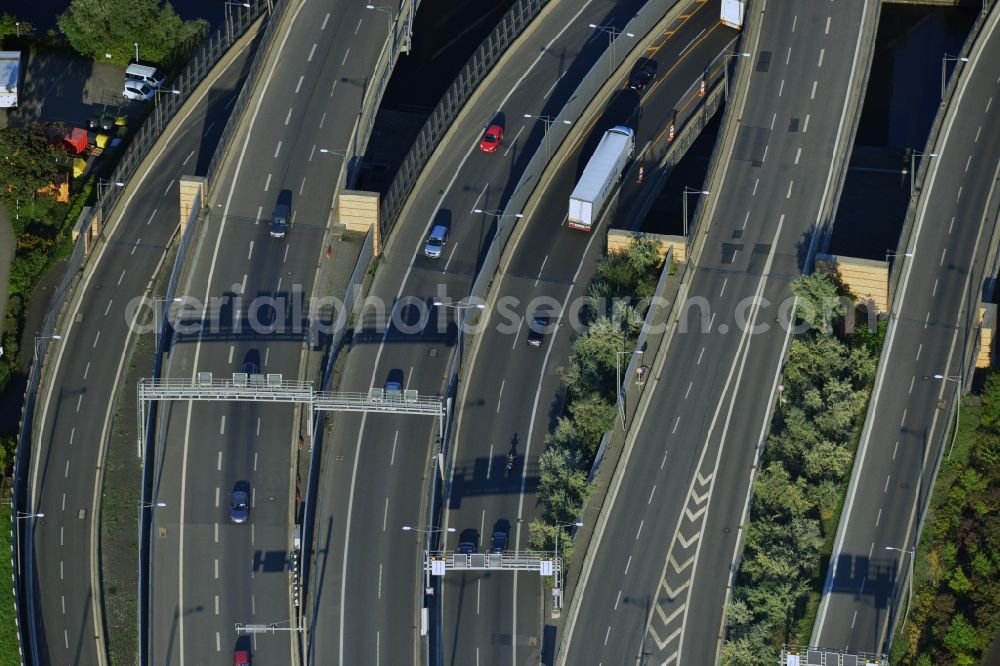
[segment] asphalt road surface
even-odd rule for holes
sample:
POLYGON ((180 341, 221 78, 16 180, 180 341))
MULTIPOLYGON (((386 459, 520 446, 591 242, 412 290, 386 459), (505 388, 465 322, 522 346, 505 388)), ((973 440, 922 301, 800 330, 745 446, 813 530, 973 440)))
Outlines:
MULTIPOLYGON (((497 300, 513 303, 514 322, 506 314, 492 318, 460 398, 452 481, 445 526, 457 529, 444 542, 449 551, 472 535, 480 551, 489 549, 494 531, 506 532, 509 550, 527 550, 527 525, 541 514, 535 495, 538 481, 537 457, 544 449, 544 440, 563 407, 565 371, 572 341, 580 332, 572 324, 580 318, 578 298, 583 297, 604 248, 604 226, 590 233, 569 230, 565 225, 567 199, 602 133, 618 123, 635 128, 637 152, 652 141, 651 153, 660 153, 667 145, 664 130, 675 108, 686 108, 684 95, 736 33, 719 23, 717 2, 698 6, 659 38, 648 51, 657 63, 658 77, 642 92, 623 90, 613 98, 597 122, 578 133, 574 150, 562 164, 536 206, 500 286, 497 300), (549 311, 553 328, 539 349, 526 346, 526 319, 537 309, 549 311), (509 451, 516 455, 515 469, 506 474, 505 457, 509 451)), ((540 652, 555 635, 542 636, 546 618, 543 579, 537 573, 493 572, 449 572, 442 585, 444 664, 536 663, 540 652)), ((630 197, 637 193, 634 164, 627 169, 617 211, 629 210, 630 197)))
MULTIPOLYGON (((390 326, 371 309, 360 316, 338 390, 363 391, 383 385, 390 375, 421 394, 441 394, 455 337, 453 309, 429 307, 434 299, 457 302, 468 294, 481 255, 491 240, 495 221, 490 215, 470 213, 473 209, 500 210, 543 137, 541 123, 524 119, 524 114, 557 115, 585 72, 605 53, 606 36, 589 28, 588 24, 624 23, 641 6, 639 2, 617 3, 553 3, 527 36, 525 44, 501 61, 493 79, 481 87, 467 107, 447 148, 429 168, 429 176, 414 194, 409 214, 401 221, 379 266, 370 294, 398 317, 390 326), (432 222, 451 226, 450 238, 442 256, 435 261, 422 256, 424 240, 432 222), (505 126, 505 141, 495 154, 484 154, 477 148, 483 129, 493 121, 505 126), (429 322, 420 323, 420 309, 428 309, 429 322)), ((315 522, 315 563, 311 576, 311 663, 413 663, 422 649, 419 636, 422 578, 419 568, 425 535, 401 530, 405 526, 424 528, 423 493, 433 469, 430 454, 438 424, 420 417, 342 414, 334 417, 315 522)), ((538 646, 515 644, 509 658, 522 661, 537 655, 538 646)), ((589 238, 574 235, 566 252, 579 259, 589 238)), ((545 238, 562 234, 545 226, 545 238)))
POLYGON ((202 99, 194 104, 187 119, 148 171, 137 175, 137 189, 120 211, 121 221, 90 281, 83 285, 84 294, 79 309, 79 322, 67 315, 70 326, 50 348, 48 363, 57 363, 49 393, 40 399, 36 414, 42 425, 32 464, 31 499, 34 509, 46 515, 34 525, 34 570, 31 581, 37 606, 38 663, 93 665, 103 663, 96 639, 103 631, 97 573, 99 565, 90 556, 96 553, 96 515, 102 450, 110 435, 110 423, 129 333, 128 302, 142 296, 177 226, 179 215, 176 181, 178 174, 203 173, 228 116, 252 52, 250 48, 236 58, 202 99))
POLYGON ((996 28, 1000 13, 994 10, 980 50, 971 52, 940 136, 920 200, 909 257, 900 257, 903 263, 897 300, 893 307, 873 395, 834 550, 834 557, 810 644, 824 647, 866 652, 888 652, 895 610, 905 612, 907 568, 913 563, 908 552, 915 546, 920 519, 932 488, 938 460, 950 442, 949 417, 961 378, 968 376, 966 335, 978 322, 978 301, 983 283, 987 250, 1000 207, 1000 194, 996 190, 1000 150, 1000 127, 996 121, 1000 74, 1000 32, 996 28))
POLYGON ((873 3, 857 2, 810 4, 765 13, 757 44, 741 44, 737 50, 751 53, 753 68, 733 153, 719 163, 726 172, 711 215, 698 265, 687 293, 687 304, 661 367, 652 368, 653 394, 630 431, 623 460, 624 473, 611 488, 591 546, 598 549, 583 564, 558 662, 568 664, 619 664, 639 658, 657 663, 707 664, 716 662, 727 585, 756 447, 767 431, 778 373, 788 341, 788 318, 792 302, 789 283, 798 276, 813 251, 816 226, 835 175, 833 159, 855 113, 847 98, 863 11, 871 12, 873 3))
MULTIPOLYGON (((295 301, 308 302, 337 183, 342 179, 342 158, 319 149, 342 150, 348 143, 361 102, 362 86, 356 84, 370 77, 387 28, 384 16, 358 5, 313 1, 295 7, 287 31, 275 36, 275 52, 263 66, 260 93, 248 107, 249 129, 238 137, 209 200, 210 218, 195 248, 194 271, 179 288, 194 314, 183 319, 201 320, 201 330, 176 334, 165 376, 191 379, 199 371, 225 379, 242 370, 280 374, 287 380, 303 380, 307 306, 296 312, 295 301), (291 201, 291 225, 284 239, 269 238, 268 221, 279 198, 291 201)), ((234 630, 234 624, 272 624, 288 629, 292 618, 288 557, 295 506, 295 471, 293 457, 301 433, 294 406, 220 402, 179 402, 161 406, 163 433, 159 447, 155 498, 168 506, 156 511, 153 542, 152 647, 154 664, 199 664, 229 660, 235 648, 250 648, 255 663, 290 663, 293 643, 288 632, 240 637, 234 630), (250 517, 245 524, 229 523, 229 497, 237 483, 250 489, 250 517)))

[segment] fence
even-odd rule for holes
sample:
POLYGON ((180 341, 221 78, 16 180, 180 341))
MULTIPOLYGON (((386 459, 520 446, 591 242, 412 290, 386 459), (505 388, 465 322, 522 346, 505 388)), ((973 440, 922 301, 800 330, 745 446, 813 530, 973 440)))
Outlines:
POLYGON ((490 71, 501 56, 546 4, 550 0, 518 0, 502 18, 496 27, 466 63, 422 127, 409 152, 402 162, 380 205, 380 239, 387 237, 419 176, 433 152, 471 94, 490 71))

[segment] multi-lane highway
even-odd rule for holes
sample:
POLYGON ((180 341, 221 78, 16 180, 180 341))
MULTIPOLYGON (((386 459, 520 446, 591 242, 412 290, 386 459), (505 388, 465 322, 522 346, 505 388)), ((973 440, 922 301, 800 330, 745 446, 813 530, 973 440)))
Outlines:
MULTIPOLYGON (((175 335, 166 376, 192 379, 197 371, 228 379, 233 372, 281 373, 288 380, 303 380, 307 305, 296 310, 295 300, 308 303, 337 184, 343 179, 342 160, 334 153, 348 145, 362 99, 363 87, 346 83, 369 79, 387 31, 384 17, 360 4, 311 1, 292 6, 274 40, 243 126, 209 198, 210 218, 193 251, 193 270, 178 291, 197 312, 204 306, 201 331, 175 335), (268 223, 279 196, 291 202, 290 226, 284 238, 270 238, 268 223)), ((293 621, 288 560, 295 509, 295 459, 300 429, 293 406, 258 406, 248 403, 198 402, 165 405, 161 412, 164 436, 158 451, 155 499, 166 503, 154 516, 151 617, 153 664, 198 664, 230 660, 235 647, 251 649, 255 663, 290 663, 297 643, 281 632, 256 637, 236 636, 234 624, 273 624, 287 630, 293 621), (230 523, 230 495, 237 483, 245 484, 250 496, 250 518, 243 524, 230 523)))
POLYGON ((688 304, 662 363, 651 371, 652 390, 627 438, 623 472, 614 478, 576 589, 559 660, 566 664, 618 664, 638 659, 679 664, 708 664, 716 661, 728 577, 757 444, 765 434, 788 335, 778 313, 791 297, 789 284, 810 261, 823 211, 829 208, 859 100, 849 95, 852 79, 866 74, 855 53, 874 37, 860 29, 876 3, 860 1, 800 4, 793 7, 767 3, 756 42, 738 47, 752 55, 748 97, 734 110, 739 123, 733 152, 720 158, 721 181, 708 197, 703 240, 686 296, 688 304))
POLYGON ((905 583, 911 555, 900 553, 912 549, 949 428, 948 416, 968 366, 967 336, 978 323, 978 306, 986 254, 1000 208, 999 176, 1000 128, 996 120, 1000 75, 1000 12, 995 7, 963 71, 947 113, 919 200, 912 240, 904 255, 897 298, 892 307, 883 353, 834 550, 830 571, 810 644, 831 648, 870 652, 888 651, 895 610, 905 609, 905 583))
MULTIPOLYGON (((519 320, 511 325, 506 314, 494 317, 478 343, 479 350, 459 397, 451 491, 444 526, 456 529, 444 541, 449 551, 475 533, 479 551, 489 550, 494 529, 506 532, 508 550, 527 550, 527 525, 541 513, 536 498, 537 460, 562 398, 564 372, 572 340, 580 333, 569 324, 579 316, 571 304, 584 295, 604 247, 605 227, 599 226, 590 234, 565 227, 567 200, 577 177, 602 133, 615 124, 635 128, 638 150, 650 143, 649 154, 661 154, 667 143, 665 129, 674 108, 681 109, 695 100, 681 98, 736 33, 718 22, 718 2, 693 5, 642 53, 657 63, 658 76, 644 91, 621 90, 593 123, 575 132, 573 147, 524 221, 526 227, 497 290, 496 301, 510 302, 519 320), (526 346, 526 320, 537 307, 551 311, 553 326, 540 349, 526 346), (505 473, 505 455, 513 450, 517 463, 511 474, 505 473)), ((537 573, 493 572, 447 574, 442 585, 444 664, 535 663, 543 647, 544 603, 543 580, 537 573)), ((637 193, 633 167, 620 196, 622 210, 628 210, 627 200, 637 193)))
MULTIPOLYGON (((606 3, 550 2, 539 18, 479 88, 417 188, 379 267, 370 294, 401 316, 391 326, 371 313, 360 316, 340 385, 341 390, 364 391, 384 383, 391 373, 401 375, 405 386, 425 394, 441 394, 455 330, 437 323, 453 321, 454 311, 434 308, 419 333, 405 333, 400 323, 415 324, 420 309, 435 300, 458 301, 468 294, 481 252, 492 239, 493 219, 470 211, 504 208, 505 195, 518 181, 531 153, 542 146, 542 124, 523 119, 524 114, 557 115, 582 77, 605 52, 607 37, 588 27, 589 23, 622 25, 638 10, 640 2, 606 3), (440 260, 422 257, 423 241, 432 222, 448 224, 452 232, 440 260), (492 155, 478 151, 483 128, 493 120, 505 126, 504 144, 492 155)), ((422 493, 433 469, 429 456, 437 424, 411 417, 341 415, 335 418, 315 526, 316 563, 311 574, 313 609, 311 657, 315 663, 412 663, 417 656, 422 580, 418 569, 424 538, 401 530, 403 526, 423 527, 422 493)), ((511 640, 514 648, 502 648, 500 638, 495 649, 507 649, 510 659, 525 659, 539 648, 511 640)), ((527 219, 523 222, 545 230, 545 237, 560 235, 563 230, 527 219)), ((569 240, 578 258, 589 239, 577 235, 569 240)), ((536 633, 538 613, 518 632, 536 633)), ((449 646, 456 637, 444 635, 442 641, 449 646)), ((470 651, 463 646, 461 664, 470 651)))
POLYGON ((50 348, 48 362, 55 364, 52 378, 35 411, 40 427, 31 470, 31 507, 46 516, 34 525, 33 561, 25 571, 33 571, 30 589, 36 599, 37 663, 97 665, 105 662, 104 622, 98 574, 96 523, 103 447, 110 437, 110 425, 129 336, 129 301, 143 294, 179 222, 177 176, 203 170, 213 152, 241 82, 241 76, 253 49, 248 49, 237 56, 206 91, 181 111, 183 122, 167 139, 163 152, 130 182, 131 191, 117 216, 116 236, 106 245, 93 275, 81 285, 82 295, 78 308, 64 317, 68 328, 57 332, 63 338, 50 348))

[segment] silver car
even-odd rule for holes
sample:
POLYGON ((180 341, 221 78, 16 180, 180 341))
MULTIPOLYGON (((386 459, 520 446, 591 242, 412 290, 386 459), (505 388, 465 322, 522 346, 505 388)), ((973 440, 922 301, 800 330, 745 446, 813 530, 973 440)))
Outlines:
POLYGON ((432 258, 437 258, 441 256, 443 245, 447 242, 448 228, 442 225, 435 225, 432 229, 429 235, 424 251, 425 255, 432 258))

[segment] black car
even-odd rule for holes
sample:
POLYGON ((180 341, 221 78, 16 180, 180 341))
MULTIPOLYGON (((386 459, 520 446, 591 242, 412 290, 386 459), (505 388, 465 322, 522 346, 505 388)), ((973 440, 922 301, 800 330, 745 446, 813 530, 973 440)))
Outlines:
POLYGON ((456 551, 457 554, 463 554, 470 555, 475 552, 475 543, 471 541, 461 541, 456 551))
POLYGON ((507 532, 500 530, 496 530, 493 534, 490 553, 503 553, 505 549, 507 540, 507 532))
POLYGON ((539 348, 543 345, 544 336, 549 324, 549 318, 546 314, 534 313, 528 326, 528 333, 527 342, 528 346, 539 348))
POLYGON ((271 216, 270 231, 270 236, 276 238, 284 238, 290 225, 292 194, 291 190, 281 190, 279 194, 271 216))
POLYGON ((654 65, 647 61, 639 64, 634 68, 628 80, 628 88, 640 91, 644 89, 654 77, 656 73, 656 69, 654 65))

